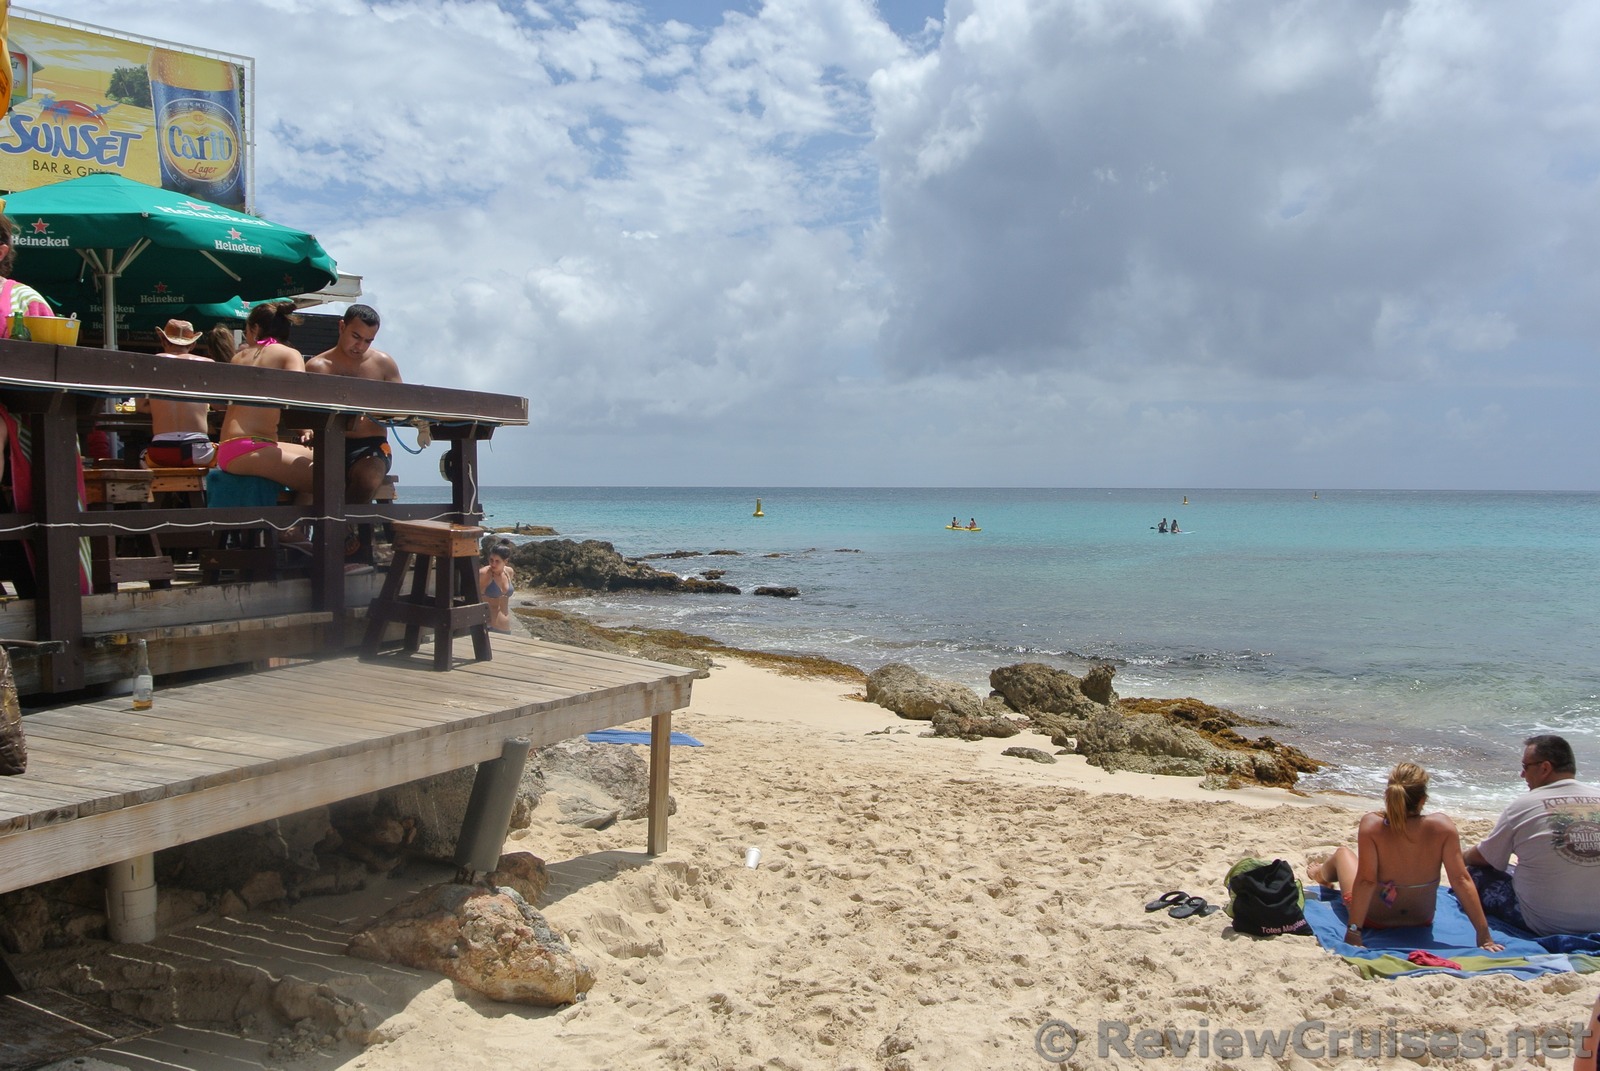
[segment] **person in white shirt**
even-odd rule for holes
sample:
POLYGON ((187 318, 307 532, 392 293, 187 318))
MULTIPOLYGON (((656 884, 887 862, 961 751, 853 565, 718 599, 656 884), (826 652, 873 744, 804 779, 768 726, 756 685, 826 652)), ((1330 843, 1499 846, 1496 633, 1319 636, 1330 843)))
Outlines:
POLYGON ((1557 735, 1536 735, 1525 740, 1521 772, 1529 791, 1505 808, 1488 837, 1463 853, 1486 912, 1540 935, 1600 933, 1600 790, 1576 781, 1576 762, 1570 743, 1557 735))

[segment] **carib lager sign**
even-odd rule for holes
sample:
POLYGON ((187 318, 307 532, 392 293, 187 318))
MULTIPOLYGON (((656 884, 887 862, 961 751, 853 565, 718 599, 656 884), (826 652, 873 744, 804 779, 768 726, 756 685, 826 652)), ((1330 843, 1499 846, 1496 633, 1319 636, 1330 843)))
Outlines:
POLYGON ((245 95, 253 60, 204 53, 175 44, 131 37, 50 17, 36 19, 13 7, 8 47, 13 79, 10 114, 0 121, 0 190, 19 190, 94 173, 113 173, 231 208, 249 212, 249 139, 245 95))

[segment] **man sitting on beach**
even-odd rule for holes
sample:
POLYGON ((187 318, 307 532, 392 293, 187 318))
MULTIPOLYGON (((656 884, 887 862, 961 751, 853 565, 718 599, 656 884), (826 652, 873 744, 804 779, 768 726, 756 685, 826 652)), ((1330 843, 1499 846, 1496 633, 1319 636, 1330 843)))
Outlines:
MULTIPOLYGON (((371 348, 380 327, 379 313, 366 304, 353 304, 342 314, 336 346, 306 360, 305 371, 312 373, 336 375, 397 383, 402 381, 396 362, 387 353, 371 348)), ((351 416, 346 431, 347 503, 367 503, 372 501, 390 468, 391 458, 386 429, 365 415, 351 416)))
POLYGON ((1538 735, 1526 739, 1520 772, 1530 791, 1504 809, 1489 836, 1463 854, 1486 911, 1541 936, 1600 932, 1600 797, 1600 790, 1575 781, 1576 765, 1572 746, 1560 736, 1538 735), (1513 868, 1509 862, 1513 853, 1518 861, 1513 868))
MULTIPOLYGON (((185 467, 211 467, 217 449, 210 437, 208 422, 209 405, 204 402, 188 402, 152 398, 147 401, 153 438, 143 453, 143 463, 148 468, 185 467)), ((181 360, 205 361, 209 359, 191 352, 202 335, 187 321, 171 319, 157 330, 163 356, 181 360)))

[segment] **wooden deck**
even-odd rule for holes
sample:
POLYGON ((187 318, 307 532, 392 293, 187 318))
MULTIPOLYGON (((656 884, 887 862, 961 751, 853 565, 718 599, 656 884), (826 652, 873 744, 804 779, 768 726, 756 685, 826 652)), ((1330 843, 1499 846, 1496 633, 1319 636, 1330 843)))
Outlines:
POLYGON ((523 736, 536 747, 604 728, 652 717, 650 851, 666 850, 667 747, 671 712, 688 706, 693 670, 511 636, 495 635, 489 662, 459 662, 447 673, 433 672, 428 647, 411 658, 366 662, 344 657, 214 681, 158 689, 154 710, 135 713, 126 697, 52 709, 23 718, 30 760, 25 774, 0 780, 0 893, 74 874, 241 827, 499 757, 505 740, 523 736))

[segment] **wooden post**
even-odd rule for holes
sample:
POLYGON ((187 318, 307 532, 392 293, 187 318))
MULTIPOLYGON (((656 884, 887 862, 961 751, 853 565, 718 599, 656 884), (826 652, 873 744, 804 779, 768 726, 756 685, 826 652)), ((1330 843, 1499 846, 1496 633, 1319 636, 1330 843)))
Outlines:
POLYGON ((454 469, 452 475, 452 501, 457 523, 466 524, 477 524, 481 520, 483 511, 479 494, 478 473, 477 442, 473 435, 475 428, 453 442, 452 451, 455 455, 454 469))
POLYGON ((653 716, 651 722, 650 767, 649 771, 647 852, 651 856, 663 854, 668 847, 668 821, 669 759, 672 716, 670 712, 653 716))
POLYGON ((495 871, 502 852, 531 745, 527 737, 519 737, 506 740, 500 757, 479 763, 458 839, 454 860, 459 869, 477 876, 495 871))
POLYGON ((348 613, 344 596, 344 546, 347 526, 344 522, 346 479, 345 452, 345 417, 328 412, 315 430, 313 472, 312 512, 315 517, 337 519, 315 522, 312 574, 313 602, 315 609, 334 612, 334 619, 328 631, 330 653, 343 650, 348 613))
POLYGON ((36 600, 37 639, 66 641, 66 650, 50 656, 45 686, 48 691, 69 691, 84 686, 84 668, 80 647, 83 626, 80 577, 79 533, 73 526, 83 521, 78 499, 78 452, 75 397, 64 393, 54 395, 35 426, 40 430, 33 444, 35 514, 41 529, 36 541, 36 575, 40 597, 36 600))

